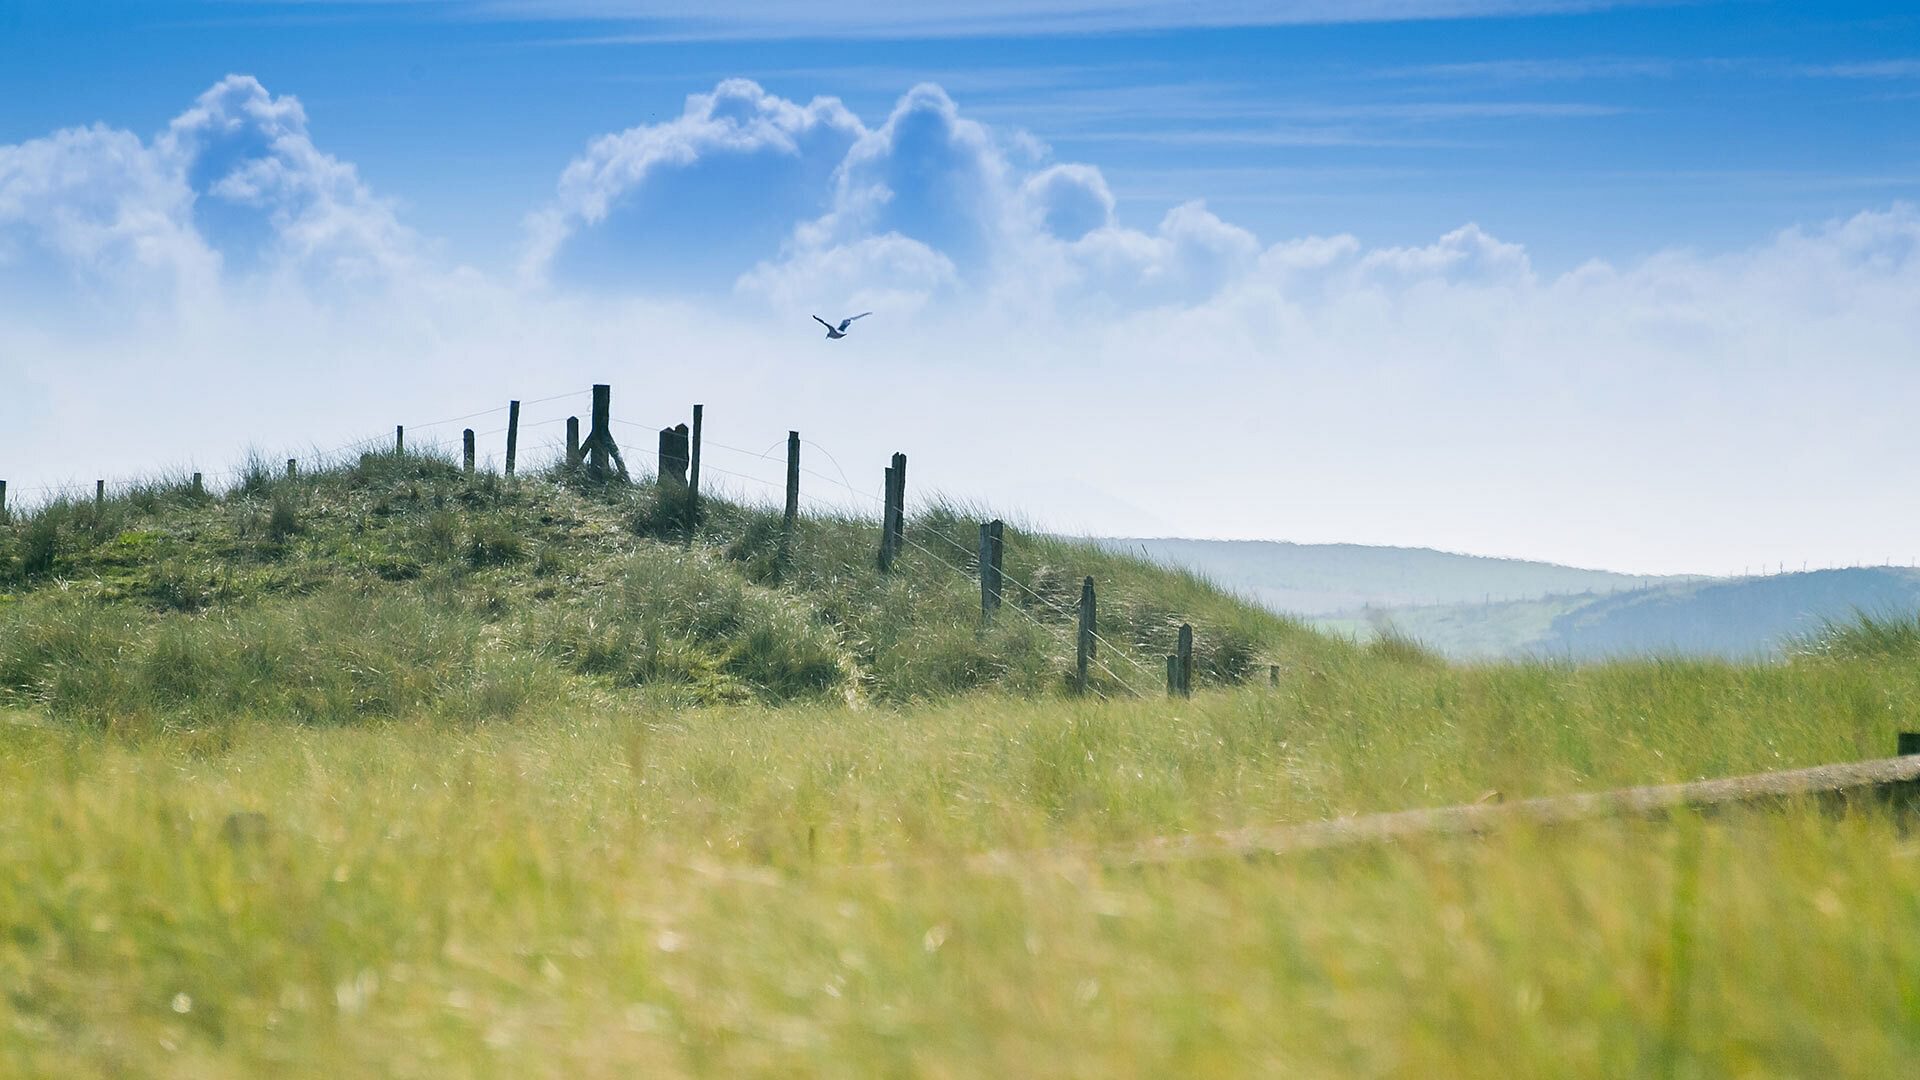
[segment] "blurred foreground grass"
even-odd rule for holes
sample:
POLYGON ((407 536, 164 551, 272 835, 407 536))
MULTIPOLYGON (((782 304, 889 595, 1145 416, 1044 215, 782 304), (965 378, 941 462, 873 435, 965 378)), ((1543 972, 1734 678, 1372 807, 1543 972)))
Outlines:
POLYGON ((1892 814, 1749 813, 1663 825, 1616 823, 1293 858, 1130 869, 1102 865, 1089 851, 1141 836, 1469 801, 1496 790, 1507 798, 1885 756, 1920 696, 1920 670, 1836 654, 1771 668, 1653 661, 1583 669, 1330 662, 1268 690, 1204 693, 1190 702, 1085 703, 988 695, 896 709, 834 705, 656 710, 628 697, 568 701, 507 724, 436 719, 328 727, 249 722, 131 736, 84 730, 18 712, 0 732, 0 1073, 35 1075, 612 1076, 706 1074, 1497 1076, 1905 1075, 1920 1048, 1920 846, 1892 814), (1006 874, 963 870, 962 855, 1011 848, 1036 854, 1006 874))

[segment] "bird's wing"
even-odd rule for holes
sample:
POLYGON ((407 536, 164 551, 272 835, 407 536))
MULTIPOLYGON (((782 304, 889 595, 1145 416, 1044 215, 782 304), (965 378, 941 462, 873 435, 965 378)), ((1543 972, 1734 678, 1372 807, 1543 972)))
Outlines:
POLYGON ((873 312, 869 311, 861 314, 850 317, 844 321, 848 323, 872 314, 873 312))
POLYGON ((814 314, 813 318, 818 322, 819 322, 830 330, 834 329, 833 325, 825 320, 814 314))

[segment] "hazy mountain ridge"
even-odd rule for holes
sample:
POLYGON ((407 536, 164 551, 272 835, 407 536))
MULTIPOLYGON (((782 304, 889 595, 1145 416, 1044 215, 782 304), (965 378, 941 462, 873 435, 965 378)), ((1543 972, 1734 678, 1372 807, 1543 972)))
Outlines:
POLYGON ((1455 659, 1541 656, 1584 660, 1647 654, 1752 658, 1779 654, 1832 621, 1847 621, 1857 614, 1900 615, 1920 610, 1920 570, 1895 567, 1850 568, 1742 578, 1642 577, 1521 560, 1454 554, 1431 549, 1162 538, 1101 541, 1105 544, 1192 569, 1274 610, 1303 614, 1321 628, 1366 638, 1390 626, 1455 659))
POLYGON ((1108 538, 1096 542, 1112 548, 1189 568, 1276 611, 1322 617, 1364 608, 1501 602, 1559 594, 1618 591, 1685 579, 1673 577, 1633 575, 1526 560, 1452 553, 1433 549, 1351 544, 1304 544, 1282 541, 1202 540, 1175 538, 1108 538))

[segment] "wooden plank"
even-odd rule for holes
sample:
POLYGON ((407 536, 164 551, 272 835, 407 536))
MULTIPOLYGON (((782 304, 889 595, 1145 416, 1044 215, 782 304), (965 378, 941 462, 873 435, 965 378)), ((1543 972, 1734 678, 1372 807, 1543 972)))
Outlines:
MULTIPOLYGON (((974 873, 1023 873, 1091 862, 1114 866, 1166 865, 1217 859, 1272 857, 1438 839, 1475 837, 1506 826, 1552 827, 1613 818, 1659 820, 1682 810, 1708 814, 1736 810, 1777 810, 1800 804, 1832 811, 1885 807, 1907 812, 1920 811, 1920 753, 1895 757, 1676 784, 1644 786, 1573 795, 1370 814, 1290 825, 1260 826, 1156 838, 1117 846, 991 851, 968 857, 962 865, 974 873)), ((866 864, 868 869, 889 870, 922 864, 910 860, 866 864)), ((1912 734, 1912 745, 1920 748, 1920 734, 1912 734)))
POLYGON ((577 468, 581 462, 580 422, 578 416, 569 416, 566 422, 566 464, 569 469, 577 468))
POLYGON ((1920 801, 1920 756, 1906 756, 1679 784, 1638 787, 1596 793, 1374 814, 1289 826, 1261 826, 1197 835, 1154 839, 1111 854, 1121 863, 1162 863, 1228 856, 1278 855, 1432 837, 1476 835, 1505 825, 1551 826, 1605 818, 1660 818, 1681 810, 1710 811, 1723 808, 1776 806, 1803 800, 1851 805, 1890 799, 1908 806, 1920 801))

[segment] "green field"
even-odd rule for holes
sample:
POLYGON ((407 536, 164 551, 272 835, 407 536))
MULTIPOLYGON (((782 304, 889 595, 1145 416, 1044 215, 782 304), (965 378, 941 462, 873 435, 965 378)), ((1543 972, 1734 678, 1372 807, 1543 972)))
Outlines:
POLYGON ((433 459, 379 457, 292 482, 259 472, 232 492, 206 496, 172 483, 15 516, 0 538, 0 1073, 50 1076, 1213 1075, 1391 1076, 1902 1075, 1920 1045, 1920 848, 1891 811, 1834 817, 1805 807, 1654 824, 1623 822, 1294 857, 1130 866, 1107 855, 1142 838, 1886 756, 1920 705, 1920 633, 1877 623, 1784 664, 1446 665, 1395 638, 1357 647, 1258 612, 1185 576, 1022 532, 1009 535, 1010 608, 983 634, 965 556, 974 514, 938 505, 910 519, 903 564, 881 576, 871 522, 809 517, 784 561, 774 511, 717 502, 690 549, 651 488, 591 490, 562 477, 470 480, 433 459), (1097 697, 1068 696, 1070 606, 1088 573, 1103 597, 1097 697), (1155 668, 1183 618, 1196 626, 1200 691, 1190 702, 1163 697, 1155 668))

